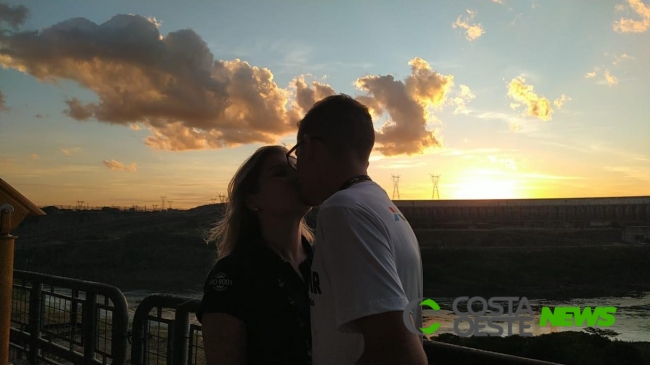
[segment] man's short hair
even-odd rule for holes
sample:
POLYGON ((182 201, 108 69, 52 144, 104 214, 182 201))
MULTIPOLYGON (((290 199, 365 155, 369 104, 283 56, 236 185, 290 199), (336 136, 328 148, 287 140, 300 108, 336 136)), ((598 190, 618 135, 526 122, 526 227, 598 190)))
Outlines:
POLYGON ((327 97, 315 103, 312 107, 298 124, 298 140, 305 134, 322 138, 325 145, 335 156, 344 157, 352 155, 363 161, 367 161, 373 148, 375 140, 375 132, 371 116, 366 106, 346 94, 340 94, 327 97))

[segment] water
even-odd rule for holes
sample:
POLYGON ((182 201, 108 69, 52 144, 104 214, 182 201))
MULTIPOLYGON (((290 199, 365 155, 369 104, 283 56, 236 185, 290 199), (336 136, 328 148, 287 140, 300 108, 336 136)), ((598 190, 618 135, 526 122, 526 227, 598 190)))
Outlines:
MULTIPOLYGON (((540 308, 544 306, 554 307, 559 306, 577 306, 581 308, 588 306, 592 308, 599 306, 615 306, 617 310, 614 316, 616 320, 612 326, 599 328, 612 330, 620 334, 612 338, 625 341, 645 341, 650 342, 650 291, 637 296, 615 297, 605 297, 585 299, 581 298, 563 301, 540 300, 528 299, 529 303, 535 313, 534 320, 524 323, 531 326, 525 329, 525 333, 531 333, 535 336, 543 334, 565 331, 581 331, 589 326, 575 327, 556 327, 549 325, 541 327, 539 323, 540 308)), ((423 309, 425 317, 424 327, 434 322, 441 323, 439 328, 433 336, 444 333, 454 333, 454 322, 458 316, 451 310, 435 310, 423 309)), ((433 298, 442 308, 450 308, 454 298, 433 298)), ((508 331, 508 323, 498 322, 503 331, 501 336, 506 336, 508 331)), ((498 333, 497 329, 484 326, 481 332, 486 332, 494 334, 498 333)), ((460 330, 465 332, 469 330, 469 323, 461 322, 459 326, 460 330)), ((519 328, 516 322, 512 324, 512 334, 519 334, 519 328)), ((459 311, 466 312, 466 302, 460 302, 459 311)), ((507 313, 507 302, 501 304, 507 313)), ((515 301, 513 307, 514 311, 519 301, 515 301)), ((489 307, 485 316, 489 316, 489 307)))

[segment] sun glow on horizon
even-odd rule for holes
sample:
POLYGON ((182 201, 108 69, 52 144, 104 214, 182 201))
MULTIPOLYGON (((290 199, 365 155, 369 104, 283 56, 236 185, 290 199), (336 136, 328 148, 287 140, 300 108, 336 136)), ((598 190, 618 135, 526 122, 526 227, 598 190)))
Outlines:
POLYGON ((486 170, 481 171, 469 171, 460 175, 456 181, 447 185, 450 199, 514 199, 522 198, 519 193, 519 187, 517 181, 506 175, 505 176, 494 171, 486 170))

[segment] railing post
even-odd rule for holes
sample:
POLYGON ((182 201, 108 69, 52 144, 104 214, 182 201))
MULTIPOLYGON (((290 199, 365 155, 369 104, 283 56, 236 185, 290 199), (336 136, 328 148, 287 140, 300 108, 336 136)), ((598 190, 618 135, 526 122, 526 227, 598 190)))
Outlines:
POLYGON ((93 293, 86 292, 86 299, 83 303, 83 328, 84 350, 84 364, 90 364, 94 361, 95 357, 96 337, 97 309, 96 303, 97 295, 93 293))
POLYGON ((189 313, 180 306, 176 311, 175 315, 173 339, 174 343, 173 360, 172 365, 187 365, 188 360, 189 338, 190 338, 189 331, 190 327, 189 322, 189 313))
POLYGON ((43 283, 32 281, 31 283, 32 287, 30 292, 29 305, 29 316, 28 323, 30 334, 28 361, 32 364, 37 364, 40 350, 39 345, 42 311, 43 307, 42 298, 42 293, 43 283))

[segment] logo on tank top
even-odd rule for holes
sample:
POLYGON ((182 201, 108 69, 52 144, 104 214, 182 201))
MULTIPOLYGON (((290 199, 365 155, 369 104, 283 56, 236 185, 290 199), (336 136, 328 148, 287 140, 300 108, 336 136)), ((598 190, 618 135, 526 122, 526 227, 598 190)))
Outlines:
POLYGON ((227 278, 226 274, 222 272, 219 272, 211 278, 209 283, 215 291, 223 291, 225 290, 232 285, 232 279, 227 278))
POLYGON ((394 217, 394 220, 397 221, 401 220, 406 221, 406 220, 402 214, 399 211, 392 207, 389 207, 389 210, 393 213, 394 217))

